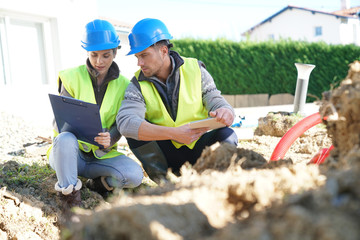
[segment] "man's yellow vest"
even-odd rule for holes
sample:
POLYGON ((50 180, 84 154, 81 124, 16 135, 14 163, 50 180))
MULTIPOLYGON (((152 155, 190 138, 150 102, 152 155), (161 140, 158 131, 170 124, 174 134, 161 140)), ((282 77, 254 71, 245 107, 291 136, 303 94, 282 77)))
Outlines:
MULTIPOLYGON (((160 95, 152 83, 148 81, 139 81, 140 87, 146 103, 146 109, 145 118, 151 123, 162 126, 175 127, 181 126, 190 122, 203 119, 208 117, 208 113, 203 104, 202 99, 201 71, 197 59, 189 58, 184 58, 184 64, 179 68, 180 72, 180 82, 178 106, 176 120, 174 121, 169 114, 162 100, 160 95)), ((186 144, 177 143, 179 142, 171 141, 177 149, 186 144)), ((192 149, 198 140, 186 145, 186 146, 192 149)), ((140 70, 135 73, 137 79, 141 71, 140 70)))
MULTIPOLYGON (((59 72, 59 79, 61 79, 63 85, 71 96, 77 99, 96 104, 96 101, 93 86, 85 64, 81 66, 59 72)), ((121 75, 118 78, 111 81, 109 83, 100 108, 100 115, 103 128, 110 129, 110 128, 116 120, 116 116, 123 100, 125 91, 129 83, 129 79, 121 75)), ((95 157, 99 159, 105 159, 121 155, 123 154, 117 151, 117 143, 110 147, 109 148, 100 150, 98 146, 79 140, 79 147, 82 151, 87 152, 93 151, 95 157)), ((55 133, 56 136, 59 133, 55 133)))

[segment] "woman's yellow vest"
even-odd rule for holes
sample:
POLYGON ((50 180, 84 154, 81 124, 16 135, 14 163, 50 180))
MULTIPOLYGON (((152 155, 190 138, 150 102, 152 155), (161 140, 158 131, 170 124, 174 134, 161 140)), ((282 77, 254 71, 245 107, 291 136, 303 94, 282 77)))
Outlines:
MULTIPOLYGON (((59 79, 61 79, 63 85, 71 96, 77 99, 96 104, 96 101, 93 86, 86 65, 81 65, 81 66, 59 72, 59 79)), ((121 74, 118 78, 111 81, 109 83, 100 108, 100 115, 103 128, 110 129, 110 128, 116 120, 116 116, 123 100, 125 91, 129 83, 129 80, 121 74)), ((99 149, 98 146, 79 140, 79 148, 85 152, 93 152, 95 157, 99 159, 105 159, 121 155, 123 154, 117 151, 117 143, 106 149, 99 149)), ((59 134, 56 131, 55 136, 59 134)), ((50 152, 49 148, 48 154, 50 152)))
MULTIPOLYGON (((171 127, 178 127, 193 121, 200 120, 208 117, 208 113, 202 102, 202 94, 201 71, 197 59, 189 58, 184 58, 184 64, 179 68, 180 72, 180 82, 178 106, 176 120, 174 121, 169 114, 162 100, 160 95, 152 83, 148 81, 139 81, 140 87, 146 103, 146 109, 145 118, 150 122, 157 125, 171 127)), ((171 141, 177 149, 186 144, 177 143, 179 142, 171 141)), ((186 145, 186 146, 192 149, 198 140, 186 145)), ((140 70, 135 73, 137 80, 140 73, 140 70)))

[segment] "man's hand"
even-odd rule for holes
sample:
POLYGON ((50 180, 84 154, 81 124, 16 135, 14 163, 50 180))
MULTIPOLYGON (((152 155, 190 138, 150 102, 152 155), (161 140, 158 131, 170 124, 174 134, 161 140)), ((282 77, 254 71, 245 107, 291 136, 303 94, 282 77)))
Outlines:
POLYGON ((185 144, 189 144, 201 137, 201 136, 209 130, 208 128, 203 128, 191 129, 189 126, 189 124, 185 124, 185 125, 178 127, 174 128, 172 139, 173 140, 177 142, 185 144))
POLYGON ((108 132, 101 132, 97 134, 99 135, 95 137, 94 140, 96 142, 104 146, 104 148, 106 148, 110 147, 111 140, 110 133, 108 132))
POLYGON ((234 116, 231 110, 227 108, 220 108, 213 111, 209 112, 210 116, 216 118, 216 121, 220 122, 228 126, 232 125, 232 124, 234 120, 234 116))

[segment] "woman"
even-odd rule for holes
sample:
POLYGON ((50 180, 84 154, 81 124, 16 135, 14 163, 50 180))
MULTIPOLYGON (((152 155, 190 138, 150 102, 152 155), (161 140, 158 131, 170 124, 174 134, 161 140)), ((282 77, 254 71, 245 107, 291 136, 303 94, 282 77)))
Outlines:
POLYGON ((100 114, 104 132, 100 132, 94 140, 104 147, 102 148, 92 144, 78 140, 73 133, 69 132, 58 133, 56 124, 54 124, 55 134, 53 145, 48 152, 50 166, 56 171, 57 181, 55 188, 63 204, 63 208, 68 209, 74 206, 80 206, 81 202, 80 190, 83 184, 77 177, 81 176, 89 179, 86 184, 90 189, 98 192, 104 196, 115 188, 132 188, 140 185, 143 177, 142 168, 137 162, 117 151, 117 142, 121 136, 117 129, 115 119, 123 98, 125 90, 129 83, 128 79, 121 75, 118 66, 114 61, 120 41, 114 27, 108 21, 96 19, 86 25, 86 30, 82 42, 82 46, 88 53, 86 64, 59 72, 58 87, 60 95, 68 96, 88 102, 95 103, 100 106, 100 114))

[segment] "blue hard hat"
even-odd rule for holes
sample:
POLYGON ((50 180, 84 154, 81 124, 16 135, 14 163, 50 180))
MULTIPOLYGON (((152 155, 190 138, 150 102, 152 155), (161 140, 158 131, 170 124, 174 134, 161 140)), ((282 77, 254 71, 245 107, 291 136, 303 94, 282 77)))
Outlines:
POLYGON ((83 48, 88 51, 97 51, 110 49, 117 48, 120 43, 119 37, 113 25, 109 21, 97 19, 88 23, 85 28, 85 32, 83 36, 82 45, 83 48))
POLYGON ((130 44, 130 51, 127 55, 135 54, 144 50, 159 41, 164 40, 169 40, 173 38, 169 33, 167 28, 163 22, 157 19, 146 18, 141 20, 132 28, 131 32, 128 37, 130 44))

